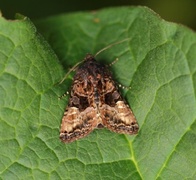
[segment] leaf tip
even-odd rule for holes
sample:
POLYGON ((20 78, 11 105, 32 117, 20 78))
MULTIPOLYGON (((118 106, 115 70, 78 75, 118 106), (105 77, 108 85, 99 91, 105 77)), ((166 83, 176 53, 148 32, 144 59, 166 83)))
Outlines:
POLYGON ((16 19, 19 20, 26 20, 27 18, 27 17, 19 13, 16 13, 15 16, 16 19))

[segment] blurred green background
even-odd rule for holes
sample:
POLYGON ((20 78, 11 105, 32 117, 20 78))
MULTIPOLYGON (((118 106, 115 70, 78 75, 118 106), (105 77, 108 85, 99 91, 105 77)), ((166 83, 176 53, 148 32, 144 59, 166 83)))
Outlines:
POLYGON ((91 0, 73 0, 69 1, 63 0, 39 0, 41 1, 35 0, 0 0, 0 8, 2 13, 5 18, 13 19, 16 13, 20 13, 32 19, 44 18, 45 17, 68 12, 88 10, 96 10, 101 8, 114 6, 135 5, 147 6, 160 15, 165 20, 178 23, 183 24, 195 30, 196 30, 196 0, 109 0, 99 0, 95 1, 91 0))

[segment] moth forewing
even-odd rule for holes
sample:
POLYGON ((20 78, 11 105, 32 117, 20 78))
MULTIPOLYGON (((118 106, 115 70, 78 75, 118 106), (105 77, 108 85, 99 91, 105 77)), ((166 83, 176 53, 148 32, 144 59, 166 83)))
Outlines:
POLYGON ((73 141, 84 137, 98 127, 105 127, 114 132, 126 134, 137 134, 139 127, 135 117, 131 109, 122 97, 114 80, 113 79, 111 74, 107 67, 103 65, 96 61, 93 55, 87 54, 82 65, 77 69, 74 77, 69 100, 69 103, 65 111, 62 121, 60 133, 60 138, 63 142, 68 143, 73 141))

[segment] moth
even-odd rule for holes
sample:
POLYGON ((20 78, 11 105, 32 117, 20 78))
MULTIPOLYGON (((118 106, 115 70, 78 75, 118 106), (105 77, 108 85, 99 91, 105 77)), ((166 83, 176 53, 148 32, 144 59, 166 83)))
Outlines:
POLYGON ((108 68, 97 61, 93 55, 87 54, 83 61, 83 63, 76 71, 71 88, 70 96, 68 104, 63 116, 62 121, 60 132, 60 138, 62 142, 69 143, 84 137, 90 133, 96 128, 105 127, 114 132, 122 134, 137 134, 139 127, 136 119, 130 107, 122 97, 115 82, 112 77, 112 75, 108 68))

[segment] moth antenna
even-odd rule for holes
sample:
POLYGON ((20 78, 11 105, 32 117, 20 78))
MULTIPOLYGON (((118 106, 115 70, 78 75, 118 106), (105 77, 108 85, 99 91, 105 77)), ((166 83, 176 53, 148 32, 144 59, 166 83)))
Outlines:
POLYGON ((94 56, 95 57, 101 53, 102 52, 112 47, 113 46, 124 42, 130 40, 130 38, 126 38, 126 39, 113 43, 98 51, 94 56))
MULTIPOLYGON (((98 51, 94 56, 95 57, 101 53, 102 52, 112 47, 113 46, 124 42, 130 40, 130 38, 126 38, 126 39, 113 43, 98 51)), ((81 61, 77 63, 68 71, 64 77, 59 83, 60 84, 65 80, 70 73, 76 69, 78 65, 85 61, 84 59, 83 61, 81 61)))
POLYGON ((85 62, 83 61, 85 60, 81 61, 77 63, 68 71, 64 77, 59 83, 60 84, 66 79, 69 74, 77 68, 77 66, 83 62, 85 62))

